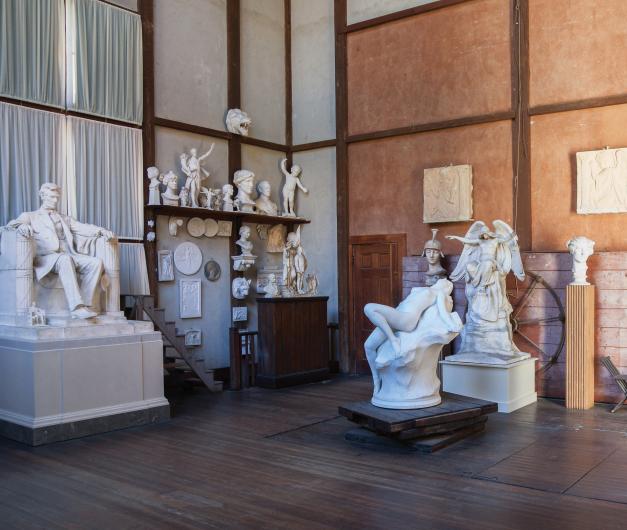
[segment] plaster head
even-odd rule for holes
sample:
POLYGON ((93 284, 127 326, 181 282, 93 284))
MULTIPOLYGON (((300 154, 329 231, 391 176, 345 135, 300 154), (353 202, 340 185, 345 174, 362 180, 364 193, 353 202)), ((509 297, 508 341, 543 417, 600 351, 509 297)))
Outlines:
POLYGON ((54 183, 49 182, 42 184, 39 191, 39 195, 42 202, 42 207, 50 209, 57 209, 58 204, 61 194, 61 187, 54 183))
POLYGON ((439 229, 431 229, 432 233, 432 238, 425 243, 422 255, 427 258, 427 260, 430 265, 434 265, 438 264, 440 260, 444 255, 441 250, 441 243, 436 236, 439 229))
POLYGON ((260 196, 270 197, 271 191, 271 187, 270 183, 266 180, 262 180, 264 181, 260 181, 257 185, 257 190, 260 196))
POLYGON ((232 296, 237 299, 243 299, 248 296, 250 287, 251 281, 241 277, 238 277, 233 280, 232 285, 232 296))
POLYGON ((251 194, 254 188, 254 180, 255 174, 251 171, 242 169, 235 172, 234 175, 233 182, 239 189, 248 194, 251 194))
POLYGON ((159 169, 156 167, 152 166, 148 168, 147 171, 148 178, 153 179, 158 178, 159 176, 159 169))
POLYGON ((294 165, 293 165, 291 169, 291 173, 295 176, 299 176, 302 172, 302 168, 298 165, 296 164, 294 165))
POLYGON ((231 196, 233 193, 233 186, 230 184, 225 184, 222 188, 222 193, 226 196, 231 196))
POLYGON ((595 242, 584 236, 575 236, 566 243, 566 247, 576 263, 585 263, 589 256, 593 255, 595 242))
POLYGON ((195 148, 191 148, 190 151, 191 156, 196 157, 197 155, 197 149, 195 148))
POLYGON ((252 121, 245 112, 240 109, 235 108, 228 111, 225 122, 228 131, 234 134, 238 134, 244 136, 248 136, 250 126, 252 125, 252 121))
POLYGON ((239 234, 241 238, 246 240, 250 237, 251 233, 250 227, 245 225, 246 226, 242 226, 239 230, 239 234))

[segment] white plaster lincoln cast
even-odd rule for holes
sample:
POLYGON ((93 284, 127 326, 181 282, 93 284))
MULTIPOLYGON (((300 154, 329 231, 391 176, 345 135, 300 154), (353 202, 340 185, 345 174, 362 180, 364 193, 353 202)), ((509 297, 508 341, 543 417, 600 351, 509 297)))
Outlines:
POLYGON ((280 166, 286 180, 282 190, 283 198, 283 216, 294 217, 296 216, 294 207, 295 199, 295 192, 297 186, 300 190, 307 194, 308 190, 301 184, 300 177, 302 171, 301 167, 297 165, 293 165, 289 173, 286 168, 287 160, 285 157, 281 162, 280 166))
POLYGON ((410 409, 434 406, 440 403, 440 381, 436 373, 440 352, 443 346, 451 342, 458 334, 462 327, 462 323, 457 313, 451 312, 453 303, 450 295, 454 285, 446 279, 440 279, 433 286, 413 288, 408 296, 396 308, 374 303, 367 304, 364 309, 365 314, 376 327, 364 344, 367 359, 371 369, 374 384, 372 404, 379 407, 395 409, 410 409))
POLYGON ((255 202, 252 198, 252 194, 254 190, 254 184, 255 174, 251 171, 242 169, 237 171, 234 173, 233 182, 238 189, 238 192, 234 204, 238 211, 249 213, 254 213, 255 209, 255 202))
POLYGON ((431 229, 433 238, 425 242, 424 249, 422 255, 427 258, 428 266, 425 282, 427 286, 433 285, 440 279, 446 278, 447 274, 446 270, 441 266, 441 260, 444 256, 441 250, 441 243, 436 237, 438 229, 431 229))
POLYGON ((37 303, 45 309, 45 303, 52 297, 52 293, 47 293, 60 285, 63 289, 69 310, 73 318, 84 319, 94 317, 99 313, 92 308, 97 290, 108 290, 106 312, 117 313, 119 309, 119 271, 116 236, 110 231, 94 225, 82 223, 57 211, 61 190, 57 184, 44 183, 39 192, 42 203, 39 210, 23 213, 16 219, 9 222, 5 230, 16 231, 16 263, 24 265, 24 275, 16 274, 18 283, 24 277, 26 282, 20 295, 24 303, 17 303, 17 312, 25 313, 34 301, 32 291, 32 279, 27 270, 34 270, 36 280, 39 285, 48 289, 38 290, 37 303), (101 237, 104 241, 104 247, 98 242, 101 237))
POLYGON ((572 266, 573 279, 570 285, 590 285, 587 279, 587 259, 593 254, 595 242, 583 236, 575 236, 566 243, 566 246, 573 259, 572 266))
POLYGON ((466 283, 465 291, 468 303, 468 308, 465 325, 461 333, 462 339, 460 349, 455 355, 447 357, 447 361, 453 361, 492 364, 507 364, 529 358, 530 354, 520 352, 513 342, 510 318, 512 307, 506 296, 506 276, 511 270, 520 281, 524 280, 525 276, 515 233, 508 223, 497 219, 493 223, 496 232, 491 231, 483 221, 475 221, 464 237, 446 236, 464 243, 464 248, 457 265, 450 277, 453 282, 463 278, 466 283))
POLYGON ((225 122, 228 131, 234 134, 238 134, 244 136, 248 136, 250 126, 253 124, 247 113, 237 108, 235 108, 228 111, 225 122))

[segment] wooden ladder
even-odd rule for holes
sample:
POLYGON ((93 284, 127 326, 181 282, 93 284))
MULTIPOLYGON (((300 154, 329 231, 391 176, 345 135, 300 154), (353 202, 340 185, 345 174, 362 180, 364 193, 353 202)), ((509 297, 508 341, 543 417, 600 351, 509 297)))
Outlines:
POLYGON ((195 356, 192 349, 185 345, 184 337, 177 335, 174 321, 167 321, 165 318, 165 308, 154 308, 154 297, 149 295, 144 295, 140 296, 134 296, 135 302, 134 312, 136 320, 142 320, 144 313, 148 316, 155 326, 158 331, 160 331, 166 340, 167 346, 172 347, 191 370, 210 391, 215 392, 223 391, 223 382, 214 379, 214 370, 205 368, 204 358, 195 356))

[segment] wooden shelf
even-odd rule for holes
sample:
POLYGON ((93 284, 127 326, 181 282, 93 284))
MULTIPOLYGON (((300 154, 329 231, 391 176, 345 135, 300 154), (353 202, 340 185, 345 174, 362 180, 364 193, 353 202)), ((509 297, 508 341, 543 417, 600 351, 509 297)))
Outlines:
POLYGON ((298 217, 289 217, 275 216, 252 213, 211 210, 204 208, 199 208, 163 205, 145 205, 145 211, 152 211, 155 215, 159 215, 191 218, 196 217, 204 219, 209 218, 220 220, 240 221, 249 223, 268 224, 283 224, 287 225, 294 224, 309 224, 310 220, 298 217))

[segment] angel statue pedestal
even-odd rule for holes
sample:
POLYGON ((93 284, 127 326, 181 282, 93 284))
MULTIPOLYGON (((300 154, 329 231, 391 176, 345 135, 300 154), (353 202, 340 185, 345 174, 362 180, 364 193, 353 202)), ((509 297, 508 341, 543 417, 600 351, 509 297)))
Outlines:
POLYGON ((0 230, 0 434, 32 446, 169 419, 169 405, 163 394, 162 339, 149 322, 128 321, 120 310, 119 264, 117 239, 109 230, 80 222, 57 211, 61 188, 51 183, 44 183, 40 191, 42 205, 38 210, 24 213, 0 230))
POLYGON ((506 278, 511 270, 520 281, 524 280, 525 276, 515 233, 508 224, 500 220, 494 220, 494 232, 482 221, 475 221, 464 237, 452 236, 446 237, 462 242, 464 247, 457 266, 451 275, 453 281, 464 280, 468 308, 465 325, 461 333, 461 345, 456 353, 442 361, 444 386, 446 391, 497 402, 500 412, 511 412, 536 401, 535 382, 535 361, 529 353, 521 352, 513 342, 510 315, 513 309, 506 296, 506 278))

